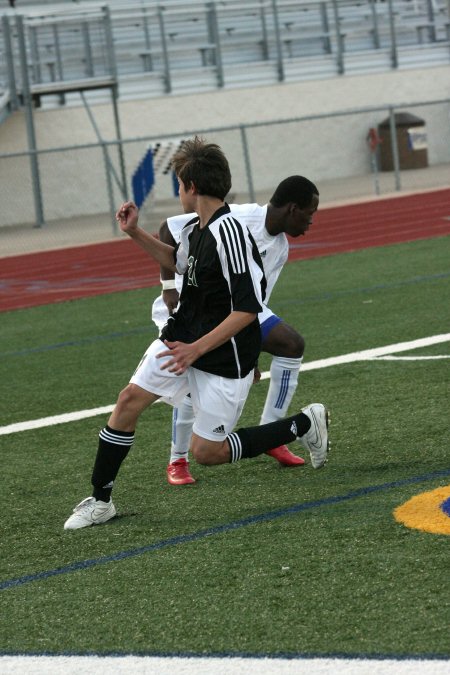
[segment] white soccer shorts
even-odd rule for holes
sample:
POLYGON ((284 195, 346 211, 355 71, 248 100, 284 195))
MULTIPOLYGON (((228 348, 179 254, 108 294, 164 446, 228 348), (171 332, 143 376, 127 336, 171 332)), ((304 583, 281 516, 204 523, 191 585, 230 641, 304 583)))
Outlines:
POLYGON ((161 365, 171 357, 156 358, 157 354, 168 349, 158 338, 149 346, 130 381, 143 389, 161 397, 163 401, 175 407, 179 406, 185 395, 190 392, 195 417, 193 432, 203 438, 213 441, 223 441, 236 425, 241 414, 251 386, 253 382, 253 369, 245 378, 237 379, 227 378, 205 372, 192 367, 188 368, 182 375, 176 375, 166 370, 161 370, 161 365))

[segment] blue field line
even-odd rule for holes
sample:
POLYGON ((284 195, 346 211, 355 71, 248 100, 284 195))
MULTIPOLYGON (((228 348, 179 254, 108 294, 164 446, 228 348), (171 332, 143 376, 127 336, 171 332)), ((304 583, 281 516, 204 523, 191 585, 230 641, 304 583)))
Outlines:
POLYGON ((125 331, 117 331, 101 335, 97 335, 46 345, 19 350, 0 353, 0 357, 12 357, 21 356, 69 347, 79 346, 126 337, 139 334, 150 333, 154 331, 156 336, 156 328, 149 324, 145 326, 141 326, 125 331))
POLYGON ((327 292, 316 295, 298 299, 277 300, 277 305, 294 304, 299 305, 308 304, 314 302, 322 302, 359 293, 367 293, 395 289, 426 282, 432 282, 444 280, 450 277, 450 272, 445 272, 436 274, 423 276, 417 276, 406 280, 394 282, 387 284, 378 284, 371 286, 339 291, 327 292))
MULTIPOLYGON (((97 659, 106 658, 140 657, 193 659, 258 659, 265 660, 270 659, 275 660, 279 659, 286 660, 320 660, 324 659, 343 660, 396 661, 450 661, 449 653, 421 653, 417 654, 411 653, 367 653, 359 652, 355 653, 337 652, 272 652, 268 653, 228 651, 220 652, 210 652, 178 651, 170 652, 150 651, 100 652, 96 651, 76 652, 65 651, 57 652, 22 652, 6 651, 0 650, 0 656, 19 657, 93 657, 97 659)), ((100 660, 97 665, 102 665, 100 660)))
MULTIPOLYGON (((323 499, 293 505, 289 507, 257 515, 251 516, 235 521, 189 534, 175 536, 152 544, 102 557, 76 562, 63 567, 0 582, 0 591, 21 586, 37 581, 94 567, 100 565, 119 561, 181 544, 190 543, 210 536, 214 536, 251 525, 257 524, 309 510, 340 503, 386 490, 449 476, 450 468, 423 475, 363 488, 350 492, 345 495, 328 497, 323 499)), ((67 536, 78 536, 72 533, 67 536)))
MULTIPOLYGON (((368 287, 355 288, 351 289, 320 294, 299 299, 276 300, 276 305, 279 306, 296 304, 301 305, 318 302, 330 301, 337 298, 362 293, 366 293, 393 289, 424 282, 439 281, 450 277, 450 272, 424 276, 418 276, 404 281, 396 282, 389 284, 379 284, 368 287)), ((55 350, 68 347, 76 347, 103 341, 118 339, 133 335, 149 333, 150 334, 157 330, 150 321, 149 324, 144 326, 139 326, 130 330, 113 332, 105 335, 96 335, 58 343, 45 345, 14 351, 0 352, 0 358, 5 357, 12 357, 25 356, 36 353, 55 350)))

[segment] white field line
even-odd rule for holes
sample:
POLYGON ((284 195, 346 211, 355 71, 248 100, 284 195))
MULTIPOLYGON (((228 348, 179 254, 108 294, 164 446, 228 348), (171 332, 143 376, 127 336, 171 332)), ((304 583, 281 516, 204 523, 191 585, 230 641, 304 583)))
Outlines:
MULTIPOLYGON (((424 338, 346 354, 305 363, 302 366, 302 372, 360 361, 370 360, 400 352, 412 350, 450 341, 450 333, 424 338)), ((15 433, 53 425, 71 422, 103 414, 110 413, 115 405, 109 405, 101 407, 58 415, 27 421, 12 424, 0 427, 0 435, 15 433)), ((270 378, 270 372, 264 372, 261 376, 262 380, 270 378)))
POLYGON ((77 411, 23 422, 7 425, 0 428, 0 435, 2 435, 24 431, 75 421, 95 416, 112 412, 114 405, 105 406, 91 409, 77 411))
POLYGON ((431 360, 435 360, 450 359, 450 355, 421 356, 400 356, 388 355, 386 356, 378 357, 377 360, 396 361, 414 361, 431 360))
POLYGON ((0 656, 0 668, 3 675, 21 675, 25 672, 35 675, 89 675, 94 672, 99 675, 254 675, 449 675, 450 662, 445 660, 381 659, 349 659, 319 658, 315 659, 245 658, 236 657, 230 658, 199 658, 128 656, 118 657, 82 656, 0 656))
POLYGON ((394 344, 372 349, 351 353, 307 363, 302 366, 302 372, 304 371, 349 363, 357 361, 363 361, 397 353, 421 348, 450 341, 450 333, 427 337, 411 341, 394 344))

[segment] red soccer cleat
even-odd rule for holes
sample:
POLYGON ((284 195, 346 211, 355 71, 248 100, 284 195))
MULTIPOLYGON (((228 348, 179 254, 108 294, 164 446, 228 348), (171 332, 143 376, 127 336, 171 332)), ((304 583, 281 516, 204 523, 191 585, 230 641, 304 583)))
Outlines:
POLYGON ((196 481, 190 473, 189 468, 189 464, 186 459, 182 458, 168 464, 166 472, 169 484, 176 485, 183 485, 195 483, 196 481))
POLYGON ((306 460, 294 454, 290 451, 286 445, 283 445, 268 451, 265 454, 269 455, 275 459, 281 464, 288 467, 304 465, 306 460))

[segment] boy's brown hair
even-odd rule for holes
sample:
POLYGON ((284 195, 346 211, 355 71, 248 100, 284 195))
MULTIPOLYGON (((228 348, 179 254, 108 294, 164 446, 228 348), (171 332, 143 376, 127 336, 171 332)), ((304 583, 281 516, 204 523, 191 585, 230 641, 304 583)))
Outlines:
POLYGON ((185 141, 172 159, 172 167, 176 175, 183 183, 186 190, 194 183, 199 195, 211 196, 223 200, 231 188, 231 174, 228 161, 220 147, 216 144, 207 142, 203 139, 197 136, 193 139, 185 141))

